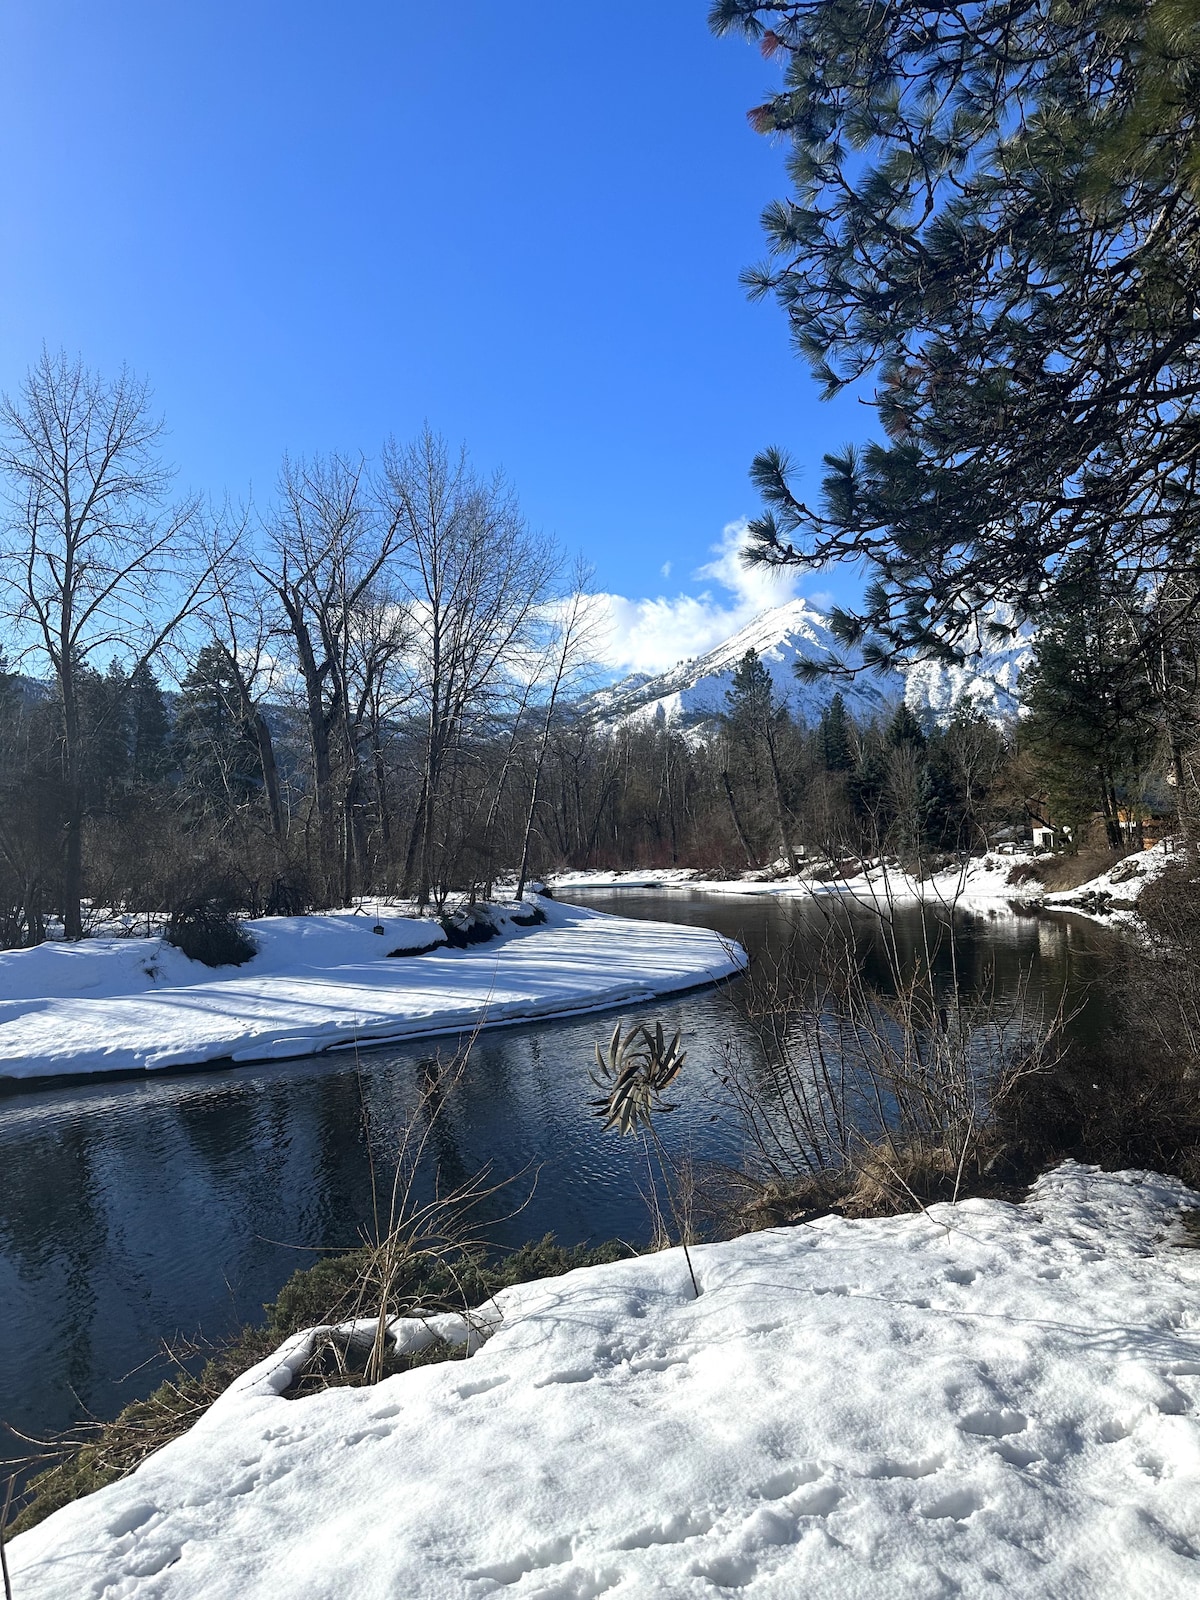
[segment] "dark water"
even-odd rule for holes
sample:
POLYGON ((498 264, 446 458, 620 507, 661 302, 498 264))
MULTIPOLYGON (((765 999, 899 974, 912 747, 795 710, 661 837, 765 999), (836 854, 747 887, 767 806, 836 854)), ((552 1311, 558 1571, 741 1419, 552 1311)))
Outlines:
MULTIPOLYGON (((219 1336, 256 1316, 294 1269, 316 1259, 313 1247, 352 1247, 370 1213, 370 1179, 363 1129, 364 1105, 382 1164, 414 1104, 434 1046, 414 1044, 351 1055, 342 1053, 283 1063, 9 1093, 0 1097, 0 1418, 34 1434, 62 1427, 86 1411, 103 1418, 156 1385, 167 1368, 160 1342, 177 1333, 219 1336)), ((432 1153, 443 1185, 458 1182, 490 1163, 493 1177, 515 1181, 491 1202, 491 1240, 508 1248, 551 1230, 566 1244, 618 1236, 639 1244, 649 1235, 641 1146, 602 1133, 588 1106, 592 1049, 621 1013, 487 1032, 477 1040, 462 1082, 434 1127, 432 1153)), ((965 983, 979 984, 993 967, 1001 992, 1030 972, 1034 990, 1083 998, 1105 933, 1082 920, 1007 916, 963 920, 957 947, 965 983)), ((741 1033, 727 995, 708 989, 626 1013, 628 1022, 654 1018, 684 1031, 689 1053, 672 1116, 662 1121, 664 1141, 675 1153, 737 1161, 738 1134, 719 1114, 712 1086, 724 1043, 741 1033)), ((715 927, 755 951, 813 914, 785 901, 624 890, 577 894, 579 902, 629 915, 715 927)), ((901 921, 902 943, 919 937, 920 914, 901 921)), ((13 1440, 0 1436, 0 1459, 22 1453, 13 1440)))

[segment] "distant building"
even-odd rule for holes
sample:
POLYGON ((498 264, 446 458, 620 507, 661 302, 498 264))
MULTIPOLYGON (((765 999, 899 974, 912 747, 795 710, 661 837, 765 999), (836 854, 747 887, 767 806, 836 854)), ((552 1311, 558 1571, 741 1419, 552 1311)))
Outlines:
POLYGON ((1072 826, 1056 824, 1038 818, 1031 825, 1031 842, 1034 850, 1043 850, 1064 849, 1072 843, 1074 836, 1072 826))

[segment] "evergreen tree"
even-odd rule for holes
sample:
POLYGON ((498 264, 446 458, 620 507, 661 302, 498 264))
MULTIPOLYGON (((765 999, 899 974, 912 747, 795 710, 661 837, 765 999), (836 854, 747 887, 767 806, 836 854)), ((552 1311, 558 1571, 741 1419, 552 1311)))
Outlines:
POLYGON ((716 0, 709 20, 718 33, 740 31, 785 65, 783 89, 751 114, 758 129, 790 138, 792 195, 764 212, 770 258, 746 276, 752 293, 780 299, 796 346, 827 395, 872 379, 884 442, 830 457, 819 501, 801 500, 784 450, 764 451, 751 471, 768 509, 750 528, 760 559, 806 565, 866 561, 871 580, 857 612, 834 611, 834 631, 877 664, 911 652, 944 657, 969 638, 999 593, 1031 616, 1056 598, 1070 552, 1084 545, 1137 580, 1195 568, 1200 376, 1200 45, 1189 0, 1130 7, 1121 0, 1083 0, 1066 7, 997 0, 929 7, 905 0, 881 8, 845 0, 716 0))
POLYGON ((133 781, 138 784, 154 784, 162 781, 170 771, 174 763, 171 745, 171 724, 162 690, 149 664, 143 662, 137 667, 129 680, 126 693, 127 712, 125 721, 129 750, 129 769, 133 781))
POLYGON ((825 769, 830 772, 845 772, 851 768, 853 760, 848 722, 843 694, 836 692, 822 716, 818 729, 819 747, 825 769))
POLYGON ((876 847, 886 829, 888 819, 885 813, 883 802, 888 773, 886 754, 883 740, 877 728, 873 726, 866 730, 860 739, 857 758, 847 778, 847 790, 855 815, 867 829, 869 843, 876 847))
POLYGON ((84 756, 84 785, 85 807, 88 812, 108 803, 115 790, 129 781, 129 752, 125 729, 127 680, 119 662, 113 659, 103 675, 84 664, 76 669, 78 687, 80 740, 84 756))
MULTIPOLYGON (((762 805, 765 788, 779 844, 793 871, 798 871, 799 863, 791 836, 792 828, 790 808, 787 802, 780 758, 780 737, 790 722, 786 707, 777 696, 771 676, 755 650, 749 648, 738 662, 726 698, 725 726, 732 742, 744 755, 754 788, 756 801, 762 805)), ((739 834, 745 833, 730 792, 730 805, 739 834)))
POLYGON ((173 740, 173 753, 181 769, 184 788, 200 807, 244 805, 258 794, 261 784, 257 745, 240 712, 240 698, 225 650, 218 644, 203 646, 190 673, 182 680, 173 740))
POLYGON ((752 744, 766 725, 776 714, 777 708, 773 684, 770 674, 754 649, 748 649, 735 666, 730 686, 725 695, 725 722, 742 738, 752 744))
MULTIPOLYGON (((999 820, 994 790, 1009 764, 1011 752, 1005 733, 966 698, 958 704, 948 725, 934 729, 927 739, 926 758, 929 786, 926 829, 929 844, 935 848, 976 849, 987 845, 989 829, 999 820)), ((1005 820, 1019 820, 1024 811, 1012 816, 1002 807, 1005 820)))
POLYGON ((1035 758, 1055 822, 1072 827, 1077 841, 1095 809, 1102 814, 1109 844, 1116 849, 1124 842, 1120 819, 1121 802, 1133 797, 1154 745, 1150 689, 1144 674, 1130 663, 1130 634, 1135 631, 1138 604, 1132 580, 1103 573, 1085 555, 1072 560, 1058 600, 1039 628, 1032 661, 1022 680, 1022 693, 1028 713, 1021 726, 1023 741, 1035 758))
POLYGON ((926 737, 917 718, 905 701, 901 701, 888 725, 886 739, 888 746, 893 750, 907 746, 923 756, 926 746, 926 737))

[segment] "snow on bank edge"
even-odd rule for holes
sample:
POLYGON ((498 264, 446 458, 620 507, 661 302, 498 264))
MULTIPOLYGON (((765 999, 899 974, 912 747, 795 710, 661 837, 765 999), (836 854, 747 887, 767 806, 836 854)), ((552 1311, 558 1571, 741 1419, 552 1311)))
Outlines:
POLYGON ((735 1589, 751 1600, 1019 1596, 1024 1600, 1200 1596, 1200 1252, 1175 1247, 1179 1209, 1200 1201, 1175 1180, 1067 1165, 1041 1179, 1023 1206, 974 1200, 908 1217, 854 1222, 833 1218, 693 1250, 703 1294, 695 1300, 677 1250, 509 1289, 496 1298, 497 1330, 470 1360, 417 1369, 369 1390, 333 1390, 300 1402, 279 1398, 299 1349, 295 1340, 233 1387, 194 1428, 123 1481, 59 1512, 10 1546, 15 1593, 24 1600, 90 1593, 159 1600, 276 1600, 276 1596, 569 1597, 704 1596, 735 1589))
POLYGON ((384 937, 371 934, 372 919, 345 914, 306 918, 258 919, 247 924, 261 950, 244 968, 207 970, 156 940, 101 940, 6 954, 0 961, 0 1078, 36 1078, 193 1065, 228 1059, 246 1062, 293 1058, 313 1053, 631 1005, 728 977, 745 965, 745 952, 708 929, 632 920, 538 898, 547 921, 538 927, 520 927, 507 918, 499 939, 463 950, 441 948, 408 958, 388 959, 385 951, 429 942, 430 924, 413 919, 388 919, 384 937))
POLYGON ((1077 911, 1103 920, 1125 920, 1142 889, 1173 859, 1165 842, 1142 851, 1129 853, 1106 872, 1072 890, 1059 893, 1048 892, 1036 878, 1010 883, 1013 871, 1042 859, 1028 851, 969 858, 962 866, 949 869, 922 880, 905 873, 899 866, 873 865, 849 877, 823 881, 811 877, 787 875, 782 866, 730 879, 709 879, 693 869, 568 872, 553 876, 555 891, 598 889, 664 890, 681 889, 728 896, 828 897, 835 894, 871 906, 897 906, 936 903, 967 911, 988 912, 1005 906, 1077 911), (1097 910, 1107 899, 1113 902, 1111 911, 1097 910))

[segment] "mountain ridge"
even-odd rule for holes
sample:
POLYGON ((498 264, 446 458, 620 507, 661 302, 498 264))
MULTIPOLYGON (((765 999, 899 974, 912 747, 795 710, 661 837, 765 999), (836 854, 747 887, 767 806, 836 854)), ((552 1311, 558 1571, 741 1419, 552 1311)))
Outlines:
MULTIPOLYGON (((964 697, 995 721, 1007 720, 1019 713, 1018 678, 1032 648, 1029 634, 1019 634, 1011 644, 989 648, 977 634, 976 648, 960 666, 924 661, 902 670, 862 671, 850 679, 825 678, 809 683, 797 679, 794 668, 799 661, 829 662, 838 659, 851 668, 861 667, 861 657, 841 646, 831 632, 827 616, 801 597, 759 613, 715 648, 659 674, 636 673, 589 695, 583 706, 607 726, 661 718, 685 728, 700 728, 721 714, 736 665, 750 648, 755 650, 789 710, 810 724, 817 721, 835 693, 841 693, 848 710, 859 720, 880 716, 903 701, 926 723, 946 722, 964 697)), ((1010 620, 997 608, 996 621, 1010 620)))

